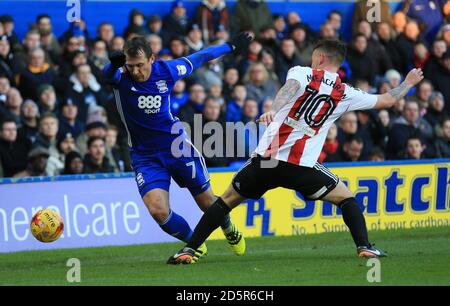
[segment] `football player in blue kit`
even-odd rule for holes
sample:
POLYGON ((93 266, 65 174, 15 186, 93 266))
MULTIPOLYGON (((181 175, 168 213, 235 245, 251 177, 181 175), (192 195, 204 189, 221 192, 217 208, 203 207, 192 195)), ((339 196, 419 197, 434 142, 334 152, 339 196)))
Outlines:
MULTIPOLYGON (((142 37, 135 37, 125 43, 123 50, 110 53, 110 64, 105 65, 103 76, 113 87, 117 109, 127 131, 130 154, 138 188, 144 202, 153 218, 165 232, 182 241, 189 242, 193 232, 186 220, 171 209, 169 203, 169 187, 172 177, 180 187, 188 188, 200 208, 205 211, 216 201, 216 197, 212 191, 204 159, 194 146, 185 132, 178 118, 173 116, 170 111, 170 94, 176 81, 187 76, 205 63, 228 53, 240 51, 247 48, 252 39, 247 33, 241 33, 227 43, 207 48, 185 57, 166 61, 156 60, 149 43, 142 37)), ((241 232, 232 224, 228 213, 220 226, 234 254, 241 255, 245 254, 245 241, 241 232)), ((196 252, 195 261, 206 254, 207 249, 204 243, 196 252)))

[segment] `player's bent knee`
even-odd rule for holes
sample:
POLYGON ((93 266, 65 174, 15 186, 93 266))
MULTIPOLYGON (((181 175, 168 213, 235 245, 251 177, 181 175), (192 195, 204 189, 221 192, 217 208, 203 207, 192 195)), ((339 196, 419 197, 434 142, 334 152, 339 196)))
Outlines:
POLYGON ((232 209, 239 205, 245 198, 238 193, 234 188, 231 184, 221 197, 222 199, 230 209, 232 209))
POLYGON ((158 223, 163 223, 168 218, 169 214, 169 209, 164 207, 153 206, 149 205, 151 206, 148 206, 149 211, 154 220, 158 223))
POLYGON ((163 194, 156 192, 150 191, 144 196, 143 200, 152 217, 159 223, 164 222, 168 218, 170 210, 169 207, 168 198, 163 194))

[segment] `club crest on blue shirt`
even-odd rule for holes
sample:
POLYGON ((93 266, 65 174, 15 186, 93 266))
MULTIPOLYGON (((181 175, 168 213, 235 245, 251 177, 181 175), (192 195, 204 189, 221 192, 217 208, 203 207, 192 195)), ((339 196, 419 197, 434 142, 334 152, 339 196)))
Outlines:
POLYGON ((159 91, 159 93, 164 93, 168 91, 168 88, 165 80, 160 80, 155 83, 159 91))
POLYGON ((177 65, 176 67, 178 71, 178 76, 182 76, 186 74, 187 73, 187 69, 185 65, 177 65))

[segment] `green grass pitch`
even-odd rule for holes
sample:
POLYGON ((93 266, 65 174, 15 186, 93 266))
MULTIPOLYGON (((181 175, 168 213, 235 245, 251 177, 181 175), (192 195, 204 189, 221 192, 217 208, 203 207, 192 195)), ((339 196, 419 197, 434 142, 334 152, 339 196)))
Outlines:
MULTIPOLYGON (((66 281, 67 271, 71 268, 66 266, 68 258, 78 258, 81 263, 81 283, 72 283, 79 285, 374 285, 367 281, 366 275, 371 267, 366 266, 367 260, 357 258, 353 243, 348 232, 301 236, 247 238, 247 254, 241 258, 233 255, 224 240, 208 241, 209 254, 197 264, 184 266, 170 266, 165 263, 168 257, 178 250, 183 244, 173 243, 111 247, 22 252, 6 254, 0 254, 0 285, 72 285, 66 281)), ((450 285, 450 227, 370 232, 370 239, 389 252, 389 257, 381 260, 381 285, 450 285)))

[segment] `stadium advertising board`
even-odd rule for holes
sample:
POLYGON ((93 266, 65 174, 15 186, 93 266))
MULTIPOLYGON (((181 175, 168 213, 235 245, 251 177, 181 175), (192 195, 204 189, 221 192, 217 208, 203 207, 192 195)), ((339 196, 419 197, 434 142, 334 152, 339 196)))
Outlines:
MULTIPOLYGON (((75 180, 44 180, 32 182, 11 183, 7 180, 0 184, 0 252, 11 252, 25 250, 45 249, 169 242, 176 240, 164 233, 151 218, 138 193, 133 176, 128 174, 121 177, 75 180), (34 212, 43 207, 48 207, 59 211, 65 222, 64 234, 58 241, 48 244, 41 243, 34 239, 29 230, 29 222, 34 212)), ((363 164, 330 168, 350 187, 365 213, 368 230, 385 230, 403 228, 450 226, 450 160, 436 162, 411 164, 402 163, 376 164, 363 164)), ((339 209, 328 203, 306 201, 296 192, 278 188, 267 193, 259 200, 248 200, 232 212, 232 218, 247 236, 298 235, 338 231, 346 231, 339 209)), ((172 182, 170 197, 173 210, 185 217, 189 224, 194 228, 201 215, 188 191, 180 188, 172 182)), ((231 181, 235 172, 211 172, 212 185, 216 194, 222 193, 231 181)), ((211 238, 224 238, 220 231, 215 231, 211 238)))

